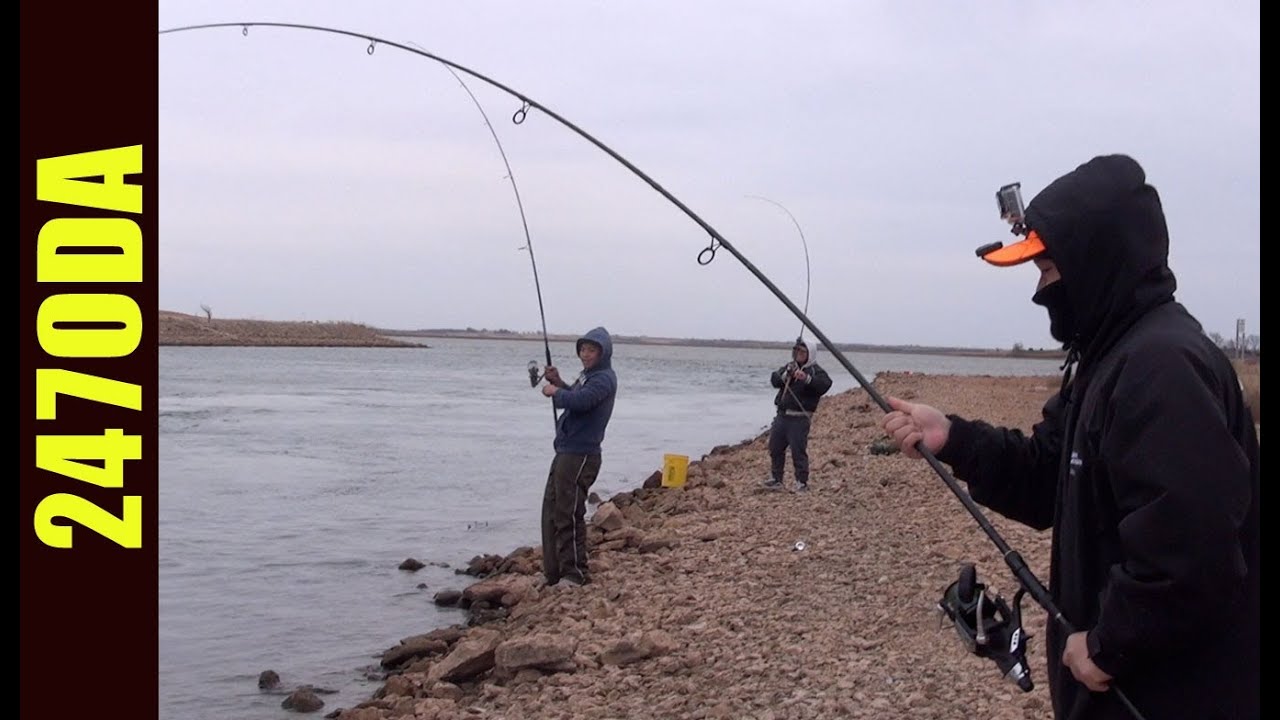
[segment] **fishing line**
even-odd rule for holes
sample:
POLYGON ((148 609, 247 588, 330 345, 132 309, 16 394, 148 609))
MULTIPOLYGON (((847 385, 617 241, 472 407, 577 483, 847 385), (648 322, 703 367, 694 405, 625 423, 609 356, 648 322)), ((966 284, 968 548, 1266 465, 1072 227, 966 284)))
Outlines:
MULTIPOLYGON (((546 366, 551 366, 552 362, 543 301, 532 241, 530 235, 526 216, 516 181, 506 153, 497 133, 481 103, 462 78, 451 66, 445 65, 445 69, 454 77, 470 98, 482 117, 500 153, 506 172, 505 178, 509 180, 519 212, 526 243, 521 249, 527 249, 532 267, 544 342, 546 366)), ((527 368, 531 386, 536 387, 544 372, 539 371, 534 360, 530 362, 527 368)), ((553 426, 558 417, 552 400, 553 426)), ((426 51, 415 42, 407 42, 420 51, 426 51)))
MULTIPOLYGON (((316 25, 276 22, 226 22, 183 26, 159 30, 160 35, 219 28, 239 28, 243 36, 248 36, 250 27, 272 27, 305 30, 347 36, 367 42, 366 53, 372 56, 379 43, 436 61, 481 81, 518 99, 522 105, 512 116, 513 123, 522 125, 531 109, 537 109, 587 141, 628 169, 679 209, 707 233, 711 240, 695 259, 701 266, 710 264, 721 247, 731 254, 800 320, 854 378, 873 401, 887 414, 892 408, 883 396, 789 297, 716 230, 647 174, 596 138, 541 103, 498 81, 438 55, 363 33, 316 25)), ((1053 601, 1047 589, 1036 577, 1020 554, 1005 541, 977 504, 921 440, 915 449, 944 483, 1000 552, 1008 567, 1020 584, 1068 634, 1077 631, 1053 601)), ((1143 717, 1125 694, 1113 683, 1109 688, 1136 719, 1143 717)))

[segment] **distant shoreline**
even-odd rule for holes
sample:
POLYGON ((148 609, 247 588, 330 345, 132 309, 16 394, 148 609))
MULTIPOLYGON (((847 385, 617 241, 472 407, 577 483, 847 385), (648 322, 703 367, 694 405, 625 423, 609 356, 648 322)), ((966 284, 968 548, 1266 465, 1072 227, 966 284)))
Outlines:
MULTIPOLYGON (((418 348, 431 347, 423 341, 430 339, 508 340, 542 342, 541 333, 524 333, 504 330, 444 329, 403 330, 380 328, 352 322, 282 321, 244 319, 225 319, 160 310, 159 318, 158 345, 165 346, 283 347, 385 347, 418 348)), ((836 348, 842 352, 912 354, 1002 358, 1061 359, 1064 353, 1057 350, 1007 350, 906 345, 878 345, 837 343, 836 348)), ((730 339, 715 339, 614 335, 614 343, 657 346, 722 348, 731 349, 789 349, 789 342, 730 339)), ((551 334, 547 337, 554 342, 573 342, 577 335, 551 334)))
MULTIPOLYGON (((837 343, 835 348, 842 352, 944 355, 949 356, 1047 359, 1061 359, 1065 354, 1059 350, 1007 350, 907 345, 881 345, 837 343)), ((790 349, 790 342, 731 339, 714 339, 613 335, 614 344, 623 344, 744 349, 790 349)), ((404 337, 450 339, 512 340, 542 342, 542 334, 478 330, 435 329, 410 331, 381 329, 379 333, 389 337, 404 337)), ((549 334, 548 339, 553 342, 572 342, 577 339, 577 335, 549 334)))

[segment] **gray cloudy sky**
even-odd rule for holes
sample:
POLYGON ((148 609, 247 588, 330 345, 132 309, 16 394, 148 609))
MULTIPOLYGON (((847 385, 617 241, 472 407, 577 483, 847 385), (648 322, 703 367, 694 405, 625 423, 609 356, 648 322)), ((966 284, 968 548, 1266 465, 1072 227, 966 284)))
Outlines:
MULTIPOLYGON (((1259 336, 1260 27, 1258 2, 792 1, 294 2, 161 0, 160 28, 215 22, 283 22, 327 26, 418 46, 512 87, 560 114, 633 163, 702 217, 802 307, 806 289, 804 245, 789 217, 759 195, 783 204, 797 218, 810 250, 810 317, 832 341, 981 347, 1052 346, 1043 309, 1030 304, 1037 273, 1031 266, 997 270, 974 257, 978 244, 1012 238, 996 213, 997 187, 1018 180, 1028 202, 1044 185, 1095 155, 1123 151, 1140 161, 1165 203, 1179 297, 1210 331, 1233 337, 1237 317, 1259 336)), ((385 45, 370 56, 360 38, 260 26, 176 33, 160 37, 160 308, 225 317, 356 321, 384 327, 540 328, 535 286, 516 199, 496 144, 466 92, 442 64, 385 45)), ((695 259, 710 239, 689 217, 621 165, 547 115, 533 111, 521 126, 511 122, 517 99, 463 75, 492 121, 512 167, 533 242, 549 331, 572 333, 603 323, 614 333, 783 340, 796 336, 800 322, 728 252, 703 267, 695 259)))

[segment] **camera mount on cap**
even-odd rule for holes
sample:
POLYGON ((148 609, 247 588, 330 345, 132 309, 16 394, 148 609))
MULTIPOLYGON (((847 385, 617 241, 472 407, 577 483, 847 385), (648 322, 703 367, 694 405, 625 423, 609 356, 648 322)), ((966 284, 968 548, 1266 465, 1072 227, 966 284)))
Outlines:
MULTIPOLYGON (((1012 234, 1025 236, 1028 231, 1025 225, 1025 210, 1020 190, 1020 182, 1015 182, 1002 186, 996 193, 997 204, 1001 219, 1010 224, 1012 234)), ((984 244, 975 251, 978 256, 982 257, 1004 246, 1002 242, 984 244)))

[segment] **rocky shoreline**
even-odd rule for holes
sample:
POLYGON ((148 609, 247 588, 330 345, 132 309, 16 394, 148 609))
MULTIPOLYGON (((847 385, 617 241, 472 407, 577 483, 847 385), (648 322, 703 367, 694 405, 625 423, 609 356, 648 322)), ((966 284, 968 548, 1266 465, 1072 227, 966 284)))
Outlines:
MULTIPOLYGON (((769 461, 763 437, 716 449, 691 464, 684 488, 641 487, 594 504, 589 539, 595 582, 587 586, 542 586, 538 547, 519 548, 505 556, 478 556, 465 571, 478 579, 457 591, 437 594, 437 603, 466 607, 468 622, 406 638, 382 654, 383 684, 370 699, 352 708, 327 709, 317 697, 289 697, 285 706, 343 720, 440 720, 471 718, 909 718, 1023 720, 1051 719, 1043 649, 1045 613, 1028 599, 1024 604, 1035 690, 1025 694, 1001 678, 994 664, 963 651, 951 626, 941 625, 933 608, 964 562, 976 562, 981 580, 1010 597, 1017 586, 996 550, 941 479, 924 462, 907 459, 882 441, 880 410, 860 388, 827 399, 815 417, 810 446, 814 489, 805 494, 763 489, 769 461)), ((875 379, 879 392, 922 400, 961 414, 1029 430, 1058 378, 956 377, 893 373, 875 379)), ((1049 536, 988 513, 1001 536, 1022 553, 1039 578, 1047 578, 1049 536)))

